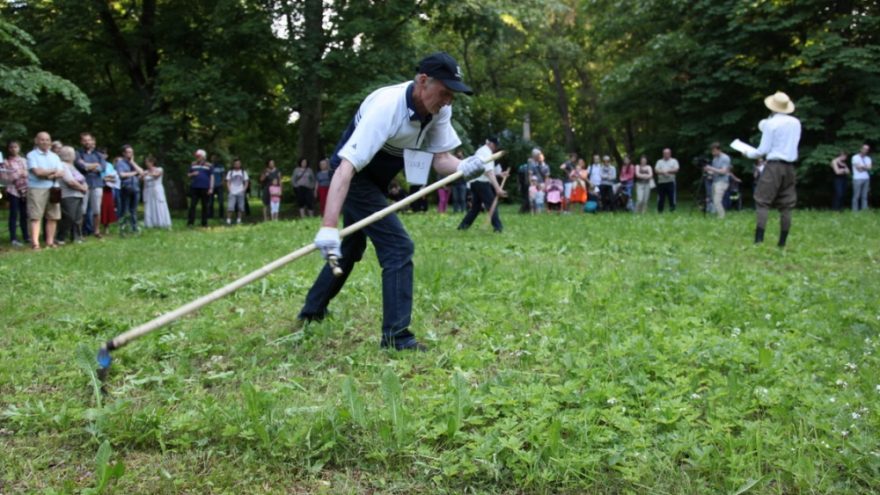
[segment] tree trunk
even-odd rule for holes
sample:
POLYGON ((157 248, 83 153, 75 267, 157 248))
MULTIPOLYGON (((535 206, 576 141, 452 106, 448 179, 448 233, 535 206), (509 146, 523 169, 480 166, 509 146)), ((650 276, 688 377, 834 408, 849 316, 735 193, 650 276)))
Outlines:
POLYGON ((299 152, 299 157, 307 159, 312 167, 317 167, 317 163, 322 157, 320 138, 320 126, 322 118, 321 96, 324 84, 321 67, 323 54, 325 49, 325 36, 323 30, 323 0, 304 0, 304 15, 302 44, 294 48, 299 50, 303 58, 301 84, 299 89, 300 99, 300 114, 298 140, 297 148, 299 152))
POLYGON ((550 58, 550 64, 553 76, 553 83, 556 93, 557 105, 564 130, 565 148, 567 152, 575 152, 576 148, 574 132, 572 128, 571 117, 569 108, 567 92, 563 83, 561 70, 558 58, 550 58))

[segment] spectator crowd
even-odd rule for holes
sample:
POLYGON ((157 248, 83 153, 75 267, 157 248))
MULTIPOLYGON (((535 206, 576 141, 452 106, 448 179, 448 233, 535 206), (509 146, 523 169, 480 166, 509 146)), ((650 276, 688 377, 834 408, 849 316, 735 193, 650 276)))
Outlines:
MULTIPOLYGON (((81 243, 86 236, 98 238, 111 234, 111 227, 117 224, 119 234, 137 233, 141 227, 171 229, 171 217, 163 184, 164 170, 151 155, 139 163, 132 145, 123 145, 112 160, 106 148, 99 148, 92 133, 82 132, 78 149, 53 140, 47 132, 40 132, 34 138, 32 151, 24 152, 22 142, 8 141, 5 155, 0 153, 0 180, 9 204, 8 226, 11 245, 54 248, 68 242, 81 243), (143 203, 143 219, 138 219, 139 204, 143 203)), ((653 165, 644 154, 634 163, 627 155, 620 158, 620 167, 608 156, 593 155, 589 163, 573 152, 556 168, 548 164, 541 149, 534 148, 528 160, 516 169, 522 213, 552 213, 628 211, 643 215, 650 208, 652 191, 656 191, 656 211, 676 211, 680 164, 667 147, 653 165)), ((228 170, 219 158, 198 149, 189 168, 187 226, 194 226, 198 208, 202 227, 216 214, 222 219, 224 206, 226 225, 241 224, 244 216, 251 214, 249 200, 253 190, 261 198, 263 221, 278 220, 284 176, 273 159, 267 160, 254 185, 240 158, 233 158, 228 170)), ((703 210, 723 218, 729 209, 742 209, 741 179, 734 174, 730 158, 717 142, 710 146, 711 158, 699 161, 703 174, 698 200, 703 210)), ((500 233, 502 225, 492 204, 505 194, 493 176, 469 181, 460 180, 437 191, 437 210, 445 214, 450 204, 454 213, 468 213, 458 228, 467 228, 481 210, 491 211, 491 224, 500 233)), ((851 210, 867 209, 872 162, 868 144, 850 157, 843 150, 831 161, 834 210, 843 210, 848 183, 852 183, 851 210)), ((331 179, 330 162, 321 159, 315 171, 307 159, 301 159, 289 176, 299 218, 323 214, 331 179)), ((407 190, 398 182, 393 180, 387 193, 392 202, 407 197, 407 190)), ((757 160, 752 173, 755 184, 765 168, 762 160, 757 160)), ((491 137, 483 148, 488 154, 498 148, 497 139, 491 137)), ((427 201, 417 201, 412 206, 413 211, 427 211, 427 201)), ((494 175, 506 178, 509 172, 496 167, 494 175)))

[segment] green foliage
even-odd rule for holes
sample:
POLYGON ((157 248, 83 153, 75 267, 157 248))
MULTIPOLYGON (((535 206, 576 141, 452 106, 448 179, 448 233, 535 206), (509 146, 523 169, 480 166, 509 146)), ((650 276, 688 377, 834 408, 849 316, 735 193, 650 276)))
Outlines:
POLYGON ((110 459, 112 452, 109 442, 105 440, 100 446, 95 459, 96 469, 95 473, 96 479, 96 487, 88 489, 83 492, 92 495, 99 495, 105 491, 113 480, 121 478, 125 470, 122 461, 116 463, 111 466, 110 459))

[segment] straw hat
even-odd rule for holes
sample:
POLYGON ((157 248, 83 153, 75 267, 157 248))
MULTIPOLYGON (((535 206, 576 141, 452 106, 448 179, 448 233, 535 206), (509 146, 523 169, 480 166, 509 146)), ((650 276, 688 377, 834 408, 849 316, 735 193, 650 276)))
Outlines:
POLYGON ((785 114, 790 114, 794 112, 795 106, 787 94, 783 92, 777 92, 774 94, 766 97, 764 101, 766 107, 774 112, 785 114))

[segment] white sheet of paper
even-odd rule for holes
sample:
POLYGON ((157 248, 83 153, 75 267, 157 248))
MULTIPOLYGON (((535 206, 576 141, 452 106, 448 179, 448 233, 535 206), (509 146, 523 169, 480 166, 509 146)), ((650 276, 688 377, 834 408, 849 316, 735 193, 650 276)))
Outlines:
POLYGON ((404 156, 405 174, 407 182, 412 185, 423 185, 427 184, 429 174, 434 155, 430 153, 422 151, 409 149, 404 149, 404 156))
POLYGON ((748 155, 750 153, 757 153, 757 149, 746 143, 736 138, 730 145, 730 147, 737 151, 738 151, 744 155, 748 155))

